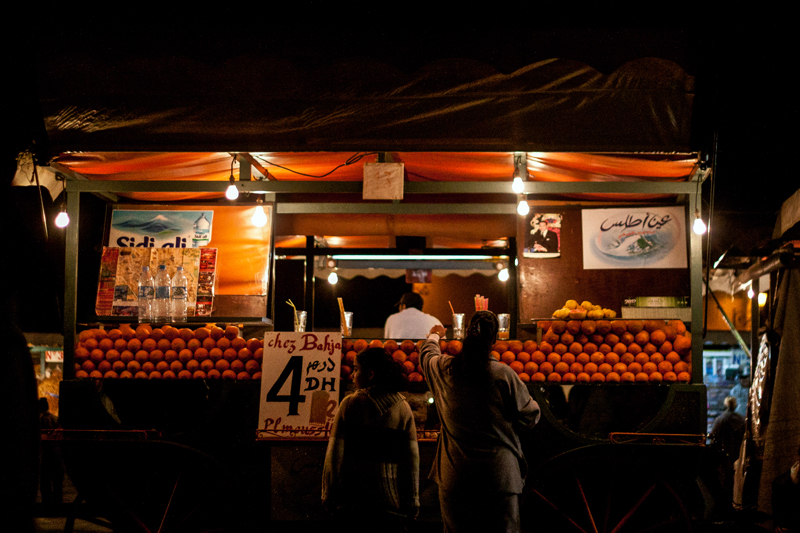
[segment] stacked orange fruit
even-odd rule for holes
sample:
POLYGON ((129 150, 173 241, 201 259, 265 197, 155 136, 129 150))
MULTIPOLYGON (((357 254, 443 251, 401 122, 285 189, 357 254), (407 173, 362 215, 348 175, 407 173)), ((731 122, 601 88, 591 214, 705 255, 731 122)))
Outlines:
POLYGON ((497 341, 493 347, 492 356, 499 361, 509 365, 523 381, 580 383, 603 382, 691 382, 691 336, 681 320, 557 320, 541 322, 542 332, 541 341, 497 341))
POLYGON ((107 331, 103 328, 89 329, 80 332, 75 350, 75 377, 98 379, 128 378, 139 379, 210 379, 239 380, 260 379, 263 356, 263 341, 257 338, 243 339, 237 326, 229 325, 223 328, 213 324, 193 330, 189 328, 177 328, 167 325, 157 329, 142 323, 135 328, 125 325, 107 331))

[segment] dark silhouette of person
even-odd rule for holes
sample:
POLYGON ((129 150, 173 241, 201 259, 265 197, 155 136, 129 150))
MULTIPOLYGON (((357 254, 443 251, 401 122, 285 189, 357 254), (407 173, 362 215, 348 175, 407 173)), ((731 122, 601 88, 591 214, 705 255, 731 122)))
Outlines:
POLYGON ((743 416, 736 412, 737 404, 737 399, 731 395, 724 399, 725 411, 715 419, 710 435, 710 447, 717 461, 717 471, 727 505, 732 505, 733 494, 734 464, 738 458, 745 428, 745 420, 743 416))
MULTIPOLYGON (((49 507, 63 503, 64 467, 60 447, 56 441, 43 438, 41 444, 40 483, 41 500, 43 505, 49 507)), ((39 399, 39 421, 40 429, 47 430, 60 428, 57 416, 50 412, 48 399, 43 397, 39 399)))

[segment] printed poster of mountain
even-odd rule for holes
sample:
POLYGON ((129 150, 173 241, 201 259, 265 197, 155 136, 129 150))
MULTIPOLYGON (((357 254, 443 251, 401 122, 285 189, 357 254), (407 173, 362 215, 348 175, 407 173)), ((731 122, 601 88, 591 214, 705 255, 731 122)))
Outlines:
POLYGON ((112 247, 178 248, 199 248, 207 246, 211 239, 213 218, 213 210, 200 211, 140 210, 113 210, 108 245, 112 247))
POLYGON ((669 206, 665 207, 597 209, 582 210, 583 249, 584 269, 620 269, 643 268, 663 269, 676 268, 688 268, 687 237, 685 222, 685 210, 683 206, 669 206))

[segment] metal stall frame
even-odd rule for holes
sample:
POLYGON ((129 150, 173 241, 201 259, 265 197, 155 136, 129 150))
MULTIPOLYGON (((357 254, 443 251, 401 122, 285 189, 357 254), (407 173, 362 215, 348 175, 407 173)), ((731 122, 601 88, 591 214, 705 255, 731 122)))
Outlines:
MULTIPOLYGON (((264 202, 273 202, 275 216, 286 214, 429 214, 516 215, 518 195, 510 193, 510 182, 404 182, 404 191, 409 194, 432 195, 482 195, 493 194, 508 195, 509 203, 418 203, 398 201, 354 203, 281 201, 279 194, 350 194, 362 192, 364 182, 303 181, 299 182, 281 182, 272 180, 240 181, 235 181, 240 193, 262 194, 264 202)), ((686 227, 689 238, 690 301, 692 309, 692 383, 702 383, 702 284, 702 237, 691 231, 689 223, 694 215, 691 205, 696 207, 701 184, 710 175, 710 169, 697 165, 688 181, 676 182, 547 182, 525 181, 521 197, 531 199, 538 195, 579 194, 597 193, 626 195, 647 194, 677 195, 676 204, 688 205, 686 227)), ((78 259, 80 201, 82 194, 94 194, 112 202, 119 201, 114 193, 137 192, 165 193, 172 192, 213 192, 222 194, 229 185, 229 181, 108 181, 92 180, 54 163, 53 170, 66 178, 67 212, 72 222, 67 228, 65 246, 65 289, 63 321, 65 354, 65 379, 74 378, 74 351, 77 322, 78 259)), ((240 177, 250 178, 252 174, 251 162, 246 154, 239 154, 240 177)), ((509 281, 516 288, 518 284, 517 270, 513 268, 509 281)))

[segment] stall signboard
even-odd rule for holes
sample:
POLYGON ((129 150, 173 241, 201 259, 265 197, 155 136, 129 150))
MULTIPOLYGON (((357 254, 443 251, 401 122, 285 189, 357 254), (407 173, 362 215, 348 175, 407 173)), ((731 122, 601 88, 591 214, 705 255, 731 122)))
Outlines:
POLYGON ((583 252, 584 269, 613 269, 650 268, 655 269, 688 268, 687 236, 685 226, 685 210, 683 206, 668 206, 662 207, 600 209, 582 210, 583 252))
POLYGON ((125 210, 115 209, 112 215, 108 246, 150 248, 198 248, 205 247, 210 243, 214 210, 196 211, 168 210, 125 210))
POLYGON ((316 439, 325 440, 329 437, 333 419, 338 408, 340 387, 339 383, 342 340, 339 332, 316 333, 304 332, 267 332, 264 337, 260 406, 257 436, 261 439, 296 440, 316 439))

